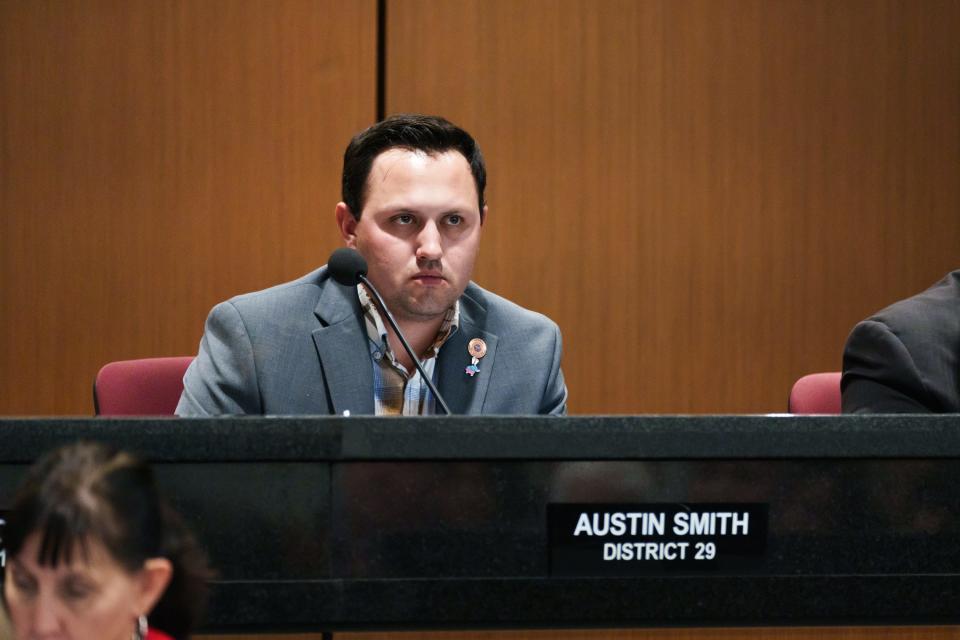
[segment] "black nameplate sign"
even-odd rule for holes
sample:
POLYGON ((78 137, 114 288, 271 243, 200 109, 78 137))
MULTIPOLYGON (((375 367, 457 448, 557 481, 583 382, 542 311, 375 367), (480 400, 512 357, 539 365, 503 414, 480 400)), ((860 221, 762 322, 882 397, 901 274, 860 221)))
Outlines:
POLYGON ((766 504, 709 503, 705 504, 652 503, 648 504, 549 504, 547 510, 551 576, 624 576, 687 573, 748 573, 761 568, 767 540, 768 508, 766 504))

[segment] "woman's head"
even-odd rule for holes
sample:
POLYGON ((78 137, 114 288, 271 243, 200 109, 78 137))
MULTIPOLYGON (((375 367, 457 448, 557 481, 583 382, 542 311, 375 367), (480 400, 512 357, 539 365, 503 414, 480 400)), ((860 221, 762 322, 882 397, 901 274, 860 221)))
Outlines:
POLYGON ((140 616, 150 616, 151 624, 179 637, 187 634, 200 612, 197 603, 204 602, 206 563, 176 517, 161 501, 150 467, 133 456, 101 444, 79 443, 51 452, 32 467, 16 497, 4 534, 8 563, 4 588, 6 602, 17 638, 129 639, 140 616))

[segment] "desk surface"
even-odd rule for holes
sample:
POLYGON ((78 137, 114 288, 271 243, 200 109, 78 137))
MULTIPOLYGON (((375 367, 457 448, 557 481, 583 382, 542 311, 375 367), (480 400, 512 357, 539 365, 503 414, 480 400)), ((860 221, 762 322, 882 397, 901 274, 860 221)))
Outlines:
POLYGON ((229 631, 450 628, 852 624, 951 624, 960 612, 960 503, 960 416, 619 416, 554 418, 410 418, 0 419, 0 507, 6 507, 22 472, 43 451, 73 438, 103 439, 141 453, 154 463, 166 494, 197 530, 219 572, 209 616, 210 629, 229 631), (558 575, 552 560, 546 517, 548 505, 720 504, 764 504, 768 512, 765 550, 751 565, 652 568, 646 575, 558 575))
POLYGON ((609 459, 724 458, 897 457, 960 457, 960 415, 874 415, 805 416, 775 415, 690 415, 527 417, 492 416, 482 417, 379 418, 369 417, 227 417, 200 419, 161 418, 0 418, 0 462, 28 462, 53 445, 79 437, 106 439, 143 452, 156 460, 250 461, 259 460, 520 459, 609 459))

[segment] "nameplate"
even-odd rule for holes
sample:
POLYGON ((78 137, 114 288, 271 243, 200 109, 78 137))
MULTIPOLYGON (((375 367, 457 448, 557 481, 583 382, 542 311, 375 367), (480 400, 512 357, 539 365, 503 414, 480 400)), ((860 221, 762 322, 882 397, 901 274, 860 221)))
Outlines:
POLYGON ((767 540, 768 505, 755 503, 651 503, 647 504, 547 504, 547 518, 551 576, 623 576, 688 573, 748 573, 761 569, 767 540))

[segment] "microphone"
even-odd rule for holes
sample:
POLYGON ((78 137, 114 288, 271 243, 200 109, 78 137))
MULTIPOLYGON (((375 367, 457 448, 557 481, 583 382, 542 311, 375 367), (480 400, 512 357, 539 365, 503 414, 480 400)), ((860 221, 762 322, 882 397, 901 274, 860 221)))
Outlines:
POLYGON ((345 247, 341 247, 332 252, 328 262, 330 272, 335 281, 344 286, 355 286, 361 282, 361 276, 367 276, 367 264, 365 259, 355 250, 345 247))
POLYGON ((451 415, 451 411, 431 379, 424 370, 417 356, 413 351, 399 327, 396 321, 377 290, 366 276, 368 268, 366 260, 355 250, 346 247, 342 247, 335 250, 331 255, 328 262, 328 268, 333 279, 341 285, 349 287, 363 283, 373 295, 377 303, 401 342, 402 345, 435 398, 447 415, 451 415))

